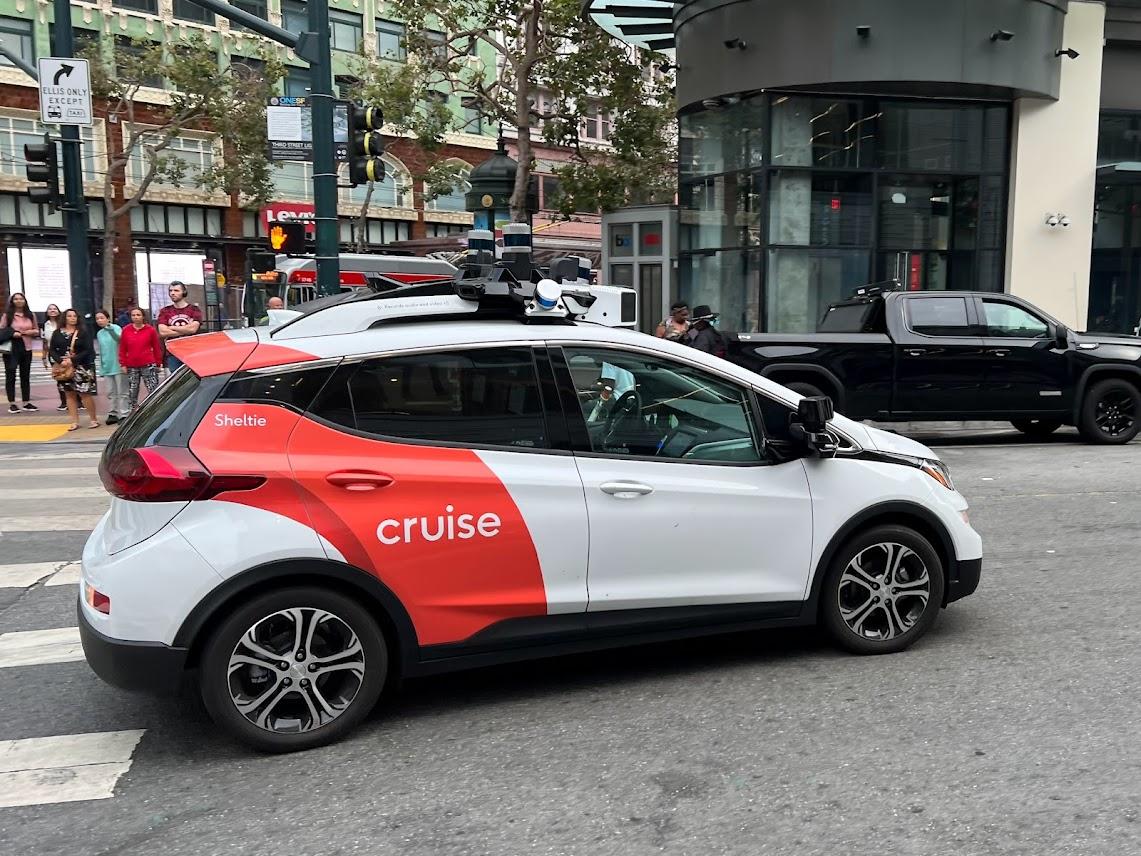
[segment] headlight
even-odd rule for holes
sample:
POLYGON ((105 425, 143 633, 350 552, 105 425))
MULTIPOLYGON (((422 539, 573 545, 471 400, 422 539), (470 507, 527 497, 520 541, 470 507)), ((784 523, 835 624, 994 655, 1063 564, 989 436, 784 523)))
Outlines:
POLYGON ((955 490, 949 469, 942 461, 899 454, 893 454, 889 456, 900 463, 916 467, 939 483, 948 490, 955 490))

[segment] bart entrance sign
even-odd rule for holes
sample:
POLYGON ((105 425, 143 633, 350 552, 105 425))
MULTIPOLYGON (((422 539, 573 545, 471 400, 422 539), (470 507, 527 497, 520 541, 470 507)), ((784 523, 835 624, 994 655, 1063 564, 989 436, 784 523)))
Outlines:
POLYGON ((83 59, 47 57, 38 59, 39 87, 41 121, 45 124, 90 126, 93 122, 92 100, 88 60, 83 59))

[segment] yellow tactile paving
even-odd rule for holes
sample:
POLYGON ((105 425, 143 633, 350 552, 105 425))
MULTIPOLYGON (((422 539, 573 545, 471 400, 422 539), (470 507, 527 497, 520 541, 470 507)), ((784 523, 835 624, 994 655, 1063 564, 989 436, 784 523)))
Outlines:
POLYGON ((0 442, 42 442, 55 440, 67 434, 68 424, 46 424, 15 426, 0 426, 0 442))

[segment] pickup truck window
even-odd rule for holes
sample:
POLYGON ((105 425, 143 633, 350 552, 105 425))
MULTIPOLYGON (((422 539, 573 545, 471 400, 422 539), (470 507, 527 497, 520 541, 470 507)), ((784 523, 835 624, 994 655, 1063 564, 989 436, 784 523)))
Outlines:
POLYGON ((1044 339, 1049 337, 1049 328, 1046 322, 1021 307, 1001 301, 983 300, 984 308, 986 335, 990 337, 1024 338, 1031 339, 1044 339))
POLYGON ((955 337, 969 336, 970 332, 968 321, 966 299, 959 297, 943 297, 935 298, 925 297, 920 299, 910 299, 906 300, 907 308, 908 326, 914 333, 930 336, 955 337))
POLYGON ((860 304, 836 305, 830 307, 818 326, 818 332, 835 333, 854 333, 881 332, 872 328, 876 326, 873 317, 876 313, 877 307, 875 303, 869 302, 860 304))

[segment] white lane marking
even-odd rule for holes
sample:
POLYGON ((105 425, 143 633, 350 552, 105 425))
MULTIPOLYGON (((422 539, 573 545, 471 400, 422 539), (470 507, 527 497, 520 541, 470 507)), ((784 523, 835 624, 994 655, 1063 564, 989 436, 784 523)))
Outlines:
MULTIPOLYGON (((3 473, 5 477, 14 479, 27 477, 31 478, 50 477, 64 475, 89 476, 96 480, 99 479, 98 468, 93 466, 67 466, 55 468, 46 467, 15 469, 4 468, 3 473)), ((40 491, 36 490, 36 496, 41 495, 40 491)))
POLYGON ((89 515, 72 515, 6 518, 0 519, 1 532, 13 533, 69 531, 89 531, 95 528, 103 514, 89 515))
POLYGON ((64 562, 46 562, 0 565, 0 588, 27 588, 46 578, 45 586, 57 586, 78 583, 81 570, 81 562, 64 562))
POLYGON ((0 461, 7 460, 30 461, 83 460, 96 460, 102 457, 103 451, 87 452, 56 452, 34 453, 0 453, 0 461))
POLYGON ((0 808, 112 798, 117 780, 131 768, 132 756, 145 730, 128 730, 12 740, 0 742, 0 808))
POLYGON ((36 488, 34 495, 38 498, 56 499, 103 498, 109 501, 111 497, 103 486, 77 486, 42 488, 36 488))
POLYGON ((84 659, 78 627, 66 627, 43 630, 17 631, 0 634, 0 668, 18 667, 70 662, 84 659))
POLYGON ((81 562, 70 562, 65 565, 45 582, 45 586, 78 585, 81 577, 82 566, 81 562))

